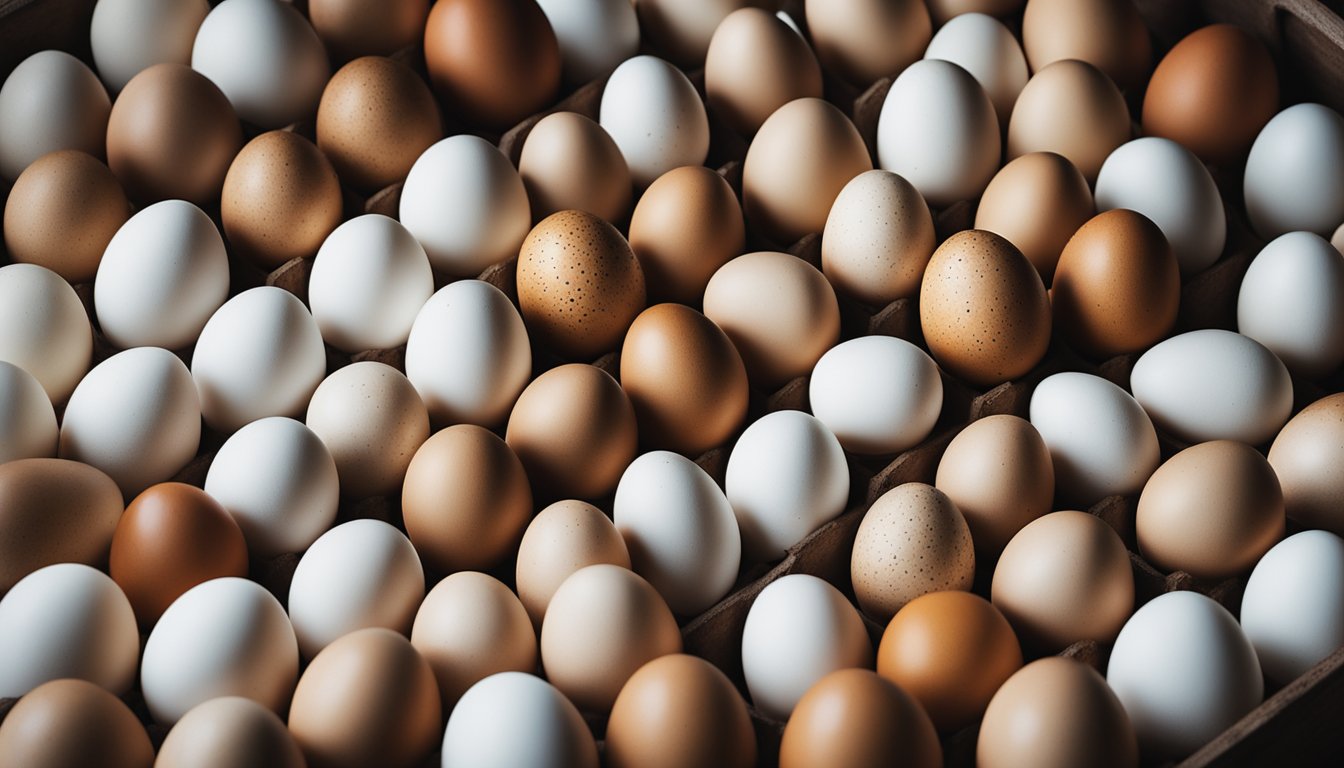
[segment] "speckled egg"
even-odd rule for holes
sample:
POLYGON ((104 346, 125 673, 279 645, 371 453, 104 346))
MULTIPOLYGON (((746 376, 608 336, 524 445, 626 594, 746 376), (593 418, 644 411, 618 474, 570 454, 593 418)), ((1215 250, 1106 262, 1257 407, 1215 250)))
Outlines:
POLYGON ((838 291, 869 305, 879 307, 900 298, 911 297, 918 293, 920 280, 937 243, 932 215, 921 193, 904 177, 886 170, 871 170, 854 177, 840 192, 831 208, 824 227, 821 252, 823 273, 838 291))

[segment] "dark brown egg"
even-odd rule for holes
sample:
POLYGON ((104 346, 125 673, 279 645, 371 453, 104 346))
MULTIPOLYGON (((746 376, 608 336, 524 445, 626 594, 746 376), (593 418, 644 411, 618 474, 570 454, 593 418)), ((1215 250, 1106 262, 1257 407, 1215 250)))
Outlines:
POLYGON ((429 0, 308 0, 308 18, 329 54, 339 62, 367 55, 388 55, 421 42, 429 9, 429 0))
POLYGON ((59 679, 36 687, 21 698, 0 723, 0 760, 4 765, 28 768, 74 768, 78 766, 99 766, 105 768, 150 768, 154 760, 153 748, 145 730, 131 710, 119 699, 99 686, 83 680, 59 679))

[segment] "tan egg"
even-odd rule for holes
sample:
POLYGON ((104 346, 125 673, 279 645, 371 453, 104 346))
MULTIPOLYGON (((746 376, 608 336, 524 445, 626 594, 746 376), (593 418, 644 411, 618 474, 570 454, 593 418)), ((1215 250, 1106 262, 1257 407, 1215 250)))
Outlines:
POLYGON ((850 572, 855 595, 861 608, 873 620, 884 623, 911 600, 931 592, 950 590, 970 590, 974 579, 975 559, 971 533, 961 512, 942 491, 922 483, 906 483, 888 491, 876 500, 865 514, 856 534, 851 557, 850 572))
POLYGON ((585 211, 612 223, 621 222, 631 208, 632 182, 629 168, 619 148, 609 134, 596 121, 576 112, 560 111, 544 117, 528 133, 522 149, 518 168, 528 195, 534 220, 538 221, 558 211, 571 210, 585 211))
POLYGON ((692 768, 711 765, 723 768, 750 768, 756 764, 757 750, 755 733, 745 700, 722 671, 702 658, 683 654, 671 654, 650 661, 633 674, 622 688, 612 708, 605 735, 605 762, 612 768, 692 768))
POLYGON ((1092 193, 1084 176, 1068 159, 1054 152, 1030 152, 1012 160, 995 175, 981 197, 974 222, 975 228, 995 232, 1015 245, 1036 268, 1046 286, 1050 286, 1062 251, 1075 232, 1095 214, 1092 193))
POLYGON ((1135 528, 1140 553, 1163 572, 1184 571, 1197 578, 1215 580, 1246 573, 1283 536, 1285 528, 1284 498, 1272 465, 1254 449, 1240 442, 1217 440, 1192 446, 1171 457, 1154 472, 1144 487, 1138 503, 1135 528))
POLYGON ((1133 0, 1028 0, 1022 21, 1022 35, 1025 55, 1034 73, 1054 62, 1069 59, 1085 61, 1095 66, 1122 87, 1131 88, 1141 85, 1151 63, 1152 45, 1148 30, 1133 0))
POLYGON ((1290 420, 1281 430, 1268 451, 1268 459, 1280 482, 1287 516, 1307 528, 1320 528, 1344 536, 1344 452, 1344 392, 1323 398, 1308 406, 1290 420))
POLYGON ((1096 516, 1074 510, 1050 513, 1026 525, 1008 544, 997 563, 993 577, 991 599, 1016 630, 1023 643, 1046 653, 1055 653, 1078 641, 1089 640, 1110 645, 1134 610, 1134 582, 1129 556, 1122 539, 1108 524, 1096 516))
POLYGON ((992 561, 1025 525, 1051 511, 1055 484, 1053 461, 1046 444, 1034 426, 1024 418, 1004 414, 987 416, 972 422, 950 442, 939 463, 935 483, 953 502, 966 518, 977 549, 992 561))
POLYGON ((743 136, 752 136, 772 113, 790 101, 806 97, 820 98, 823 94, 821 69, 805 39, 783 20, 768 10, 757 8, 743 8, 728 15, 718 26, 710 43, 704 65, 704 85, 707 104, 721 115, 733 129, 743 136))
POLYGON ((130 218, 131 208, 124 191, 111 171, 97 159, 78 150, 62 150, 44 155, 25 168, 14 184, 4 205, 4 243, 12 262, 37 264, 51 270, 72 283, 87 283, 93 280, 106 247, 121 226, 130 218))
POLYGON ((609 516, 585 501, 563 500, 554 503, 542 510, 529 524, 518 547, 515 579, 518 595, 534 626, 539 629, 547 607, 554 593, 569 575, 588 565, 609 564, 630 569, 631 563, 626 543, 609 516))
POLYGON ((539 376, 524 389, 514 406, 507 425, 506 440, 521 461, 538 497, 546 499, 576 498, 595 499, 611 493, 637 451, 637 420, 629 399, 616 381, 606 372, 587 364, 567 364, 550 370, 539 376))
POLYGON ((415 162, 424 151, 444 136, 437 104, 427 85, 413 70, 399 61, 377 56, 367 56, 350 62, 337 71, 327 83, 318 106, 316 121, 316 143, 330 161, 341 179, 354 188, 370 193, 404 180, 415 162))
POLYGON ((990 703, 979 729, 975 763, 981 768, 1007 768, 1028 765, 1040 768, 1067 768, 1084 765, 1100 768, 1135 768, 1139 765, 1138 740, 1123 705, 1099 673, 1082 662, 1062 657, 1046 657, 1024 667, 1006 681, 990 703))
POLYGON ((1128 209, 1115 209, 1097 215, 1081 227, 1062 250, 1051 294, 1054 323, 1070 346, 1090 357, 1101 359, 1144 350, 1168 336, 1174 328, 1179 308, 1181 281, 1176 257, 1161 230, 1149 218, 1128 209))
POLYGON ((535 673, 538 661, 537 637, 527 614, 518 598, 499 580, 477 571, 459 571, 440 581, 426 596, 417 613, 411 633, 411 643, 433 669, 445 714, 450 712, 461 697, 472 685, 490 675, 508 671, 535 673))
POLYGON ((1090 183, 1094 183, 1102 165, 1111 152, 1131 138, 1131 124, 1128 108, 1119 89, 1101 70, 1083 61, 1067 60, 1053 63, 1035 73, 1019 95, 1008 124, 1006 154, 1010 160, 1031 152, 1048 151, 1058 153, 1072 162, 1090 183))
POLYGON ((981 13, 998 17, 1005 17, 1020 11, 1027 0, 926 0, 934 25, 941 26, 955 16, 968 13, 981 13))
POLYGON ((741 356, 752 385, 768 391, 809 372, 822 355, 838 341, 840 330, 839 310, 834 291, 821 272, 800 258, 777 252, 754 252, 730 261, 717 271, 705 289, 704 314, 722 329, 733 342, 741 356))
POLYGON ((405 637, 387 628, 366 628, 345 635, 325 647, 307 666, 295 690, 287 723, 310 768, 356 768, 375 765, 390 768, 409 768, 420 764, 440 743, 442 736, 441 706, 432 668, 405 637))
POLYGON ((642 312, 631 326, 620 353, 620 381, 635 410, 642 445, 647 449, 666 449, 694 457, 729 440, 746 417, 749 395, 747 374, 740 355, 726 334, 705 316, 682 304, 658 304, 642 312))
POLYGON ((406 472, 401 503, 407 534, 419 553, 432 568, 445 572, 467 569, 489 569, 513 552, 532 513, 532 493, 521 461, 495 433, 476 425, 453 425, 434 434, 417 450, 406 472))
POLYGON ((971 230, 952 235, 934 253, 922 279, 920 298, 920 322, 926 344, 938 363, 948 372, 976 386, 990 387, 1026 374, 1045 356, 1051 336, 1051 318, 1048 297, 1038 272, 1010 242, 989 231, 971 230))
POLYGON ((329 161, 313 143, 295 133, 284 131, 271 131, 253 138, 235 158, 225 179, 221 201, 221 218, 225 235, 234 251, 266 269, 273 269, 293 259, 312 256, 341 221, 343 202, 338 178, 329 161))
POLYGON ((557 589, 546 612, 540 637, 541 657, 547 679, 582 711, 608 713, 627 680, 648 661, 683 650, 680 632, 672 613, 656 590, 640 576, 625 568, 601 563, 576 571, 557 589))
POLYGON ((895 683, 919 701, 939 731, 950 733, 975 722, 982 715, 998 688, 1022 666, 1021 649, 1009 623, 990 602, 969 592, 945 591, 925 595, 911 602, 895 615, 885 629, 878 649, 877 670, 881 676, 895 683))
POLYGON ((110 546, 124 507, 121 491, 110 477, 91 466, 70 460, 50 458, 30 458, 0 464, 0 595, 6 592, 19 580, 41 567, 69 561, 101 568, 107 561, 110 546))
POLYGON ((832 672, 815 683, 797 703, 783 732, 779 756, 779 768, 881 768, 885 766, 902 765, 911 768, 940 768, 943 764, 943 750, 933 723, 918 702, 901 688, 870 670, 851 668, 832 672))
POLYGON ((689 3, 684 0, 632 0, 636 9, 641 33, 658 55, 686 69, 694 69, 703 66, 713 34, 723 19, 736 10, 747 6, 770 7, 772 0, 705 0, 689 3))
POLYGON ((154 762, 154 751, 147 733, 134 714, 120 699, 93 683, 74 679, 59 679, 38 686, 19 699, 0 722, 0 754, 6 765, 34 768, 73 768, 77 766, 98 766, 106 768, 149 768, 154 762))
POLYGON ((308 18, 329 54, 339 61, 343 61, 366 55, 388 55, 420 43, 429 9, 429 0, 308 0, 308 18))
POLYGON ((305 762, 302 753, 282 720, 264 706, 248 698, 231 696, 211 699, 191 709, 171 728, 159 751, 154 768, 304 768, 305 762))
POLYGON ((870 306, 880 307, 901 298, 914 297, 918 292, 921 278, 937 243, 932 215, 922 195, 908 180, 890 171, 872 170, 858 175, 845 185, 832 206, 823 231, 821 254, 823 272, 836 290, 870 306))
POLYGON ((817 98, 803 98, 792 101, 775 111, 763 124, 749 146, 743 166, 743 206, 746 217, 754 229, 780 245, 789 245, 806 234, 822 232, 833 203, 847 183, 856 176, 873 168, 869 152, 853 123, 836 106, 817 98), (800 152, 799 147, 807 147, 808 151, 800 152))
POLYGON ((181 63, 162 63, 146 68, 130 80, 113 105, 108 124, 107 143, 108 164, 133 198, 142 203, 182 198, 199 206, 208 206, 218 199, 230 165, 244 144, 241 125, 228 98, 210 79, 181 63))
POLYGON ((807 26, 818 57, 824 68, 862 89, 881 78, 894 77, 909 65, 922 57, 932 35, 932 26, 928 10, 923 0, 807 0, 804 5, 807 26))
POLYGON ((519 308, 530 334, 546 346, 569 359, 591 360, 618 347, 628 326, 645 306, 645 282, 643 272, 627 241, 614 226, 590 213, 572 210, 552 214, 534 227, 522 243, 518 259, 517 284, 519 308))
POLYGON ((716 270, 743 252, 745 241, 745 227, 740 203, 728 182, 716 172, 701 166, 684 166, 664 173, 646 189, 636 204, 629 227, 629 242, 644 271, 649 302, 675 301, 692 306, 700 306, 707 283, 716 270))

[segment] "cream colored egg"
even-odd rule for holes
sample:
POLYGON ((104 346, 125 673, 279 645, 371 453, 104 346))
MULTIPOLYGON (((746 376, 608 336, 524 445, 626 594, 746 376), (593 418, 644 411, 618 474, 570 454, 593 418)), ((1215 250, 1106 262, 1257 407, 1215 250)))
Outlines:
POLYGON ((88 370, 92 354, 93 336, 88 315, 73 288, 55 272, 40 266, 28 264, 12 264, 0 268, 0 358, 26 370, 39 381, 54 405, 63 405, 88 370))
POLYGON ((631 563, 626 543, 610 517, 593 505, 578 500, 563 500, 551 504, 536 515, 524 533, 517 552, 516 581, 518 594, 533 624, 538 628, 554 593, 569 575, 586 566, 606 563, 630 569, 631 563))
POLYGON ((913 184, 898 174, 881 169, 864 172, 850 180, 836 197, 826 221, 822 241, 822 271, 836 290, 870 306, 880 307, 898 299, 917 295, 923 274, 937 242, 932 215, 923 197, 913 184))

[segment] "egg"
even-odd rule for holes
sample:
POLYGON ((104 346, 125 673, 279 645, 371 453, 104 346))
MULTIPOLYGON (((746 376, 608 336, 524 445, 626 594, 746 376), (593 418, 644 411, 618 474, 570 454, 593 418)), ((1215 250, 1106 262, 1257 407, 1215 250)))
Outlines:
POLYGON ((123 512, 123 498, 115 482, 100 471, 86 464, 55 458, 14 459, 0 464, 0 593, 8 592, 20 579, 43 567, 62 562, 101 566, 105 563, 114 531, 123 512))
POLYGON ((1001 128, 1006 127, 1017 97, 1028 81, 1028 68, 1021 46, 1011 32, 1002 22, 985 13, 969 12, 959 14, 943 23, 928 45, 923 58, 949 61, 966 69, 982 86, 992 102, 1001 128))
POLYGON ((305 764, 302 754, 283 721, 274 713, 252 700, 240 697, 219 697, 196 706, 174 725, 164 740, 155 763, 155 768, 241 768, 262 764, 276 768, 302 768, 305 764))
POLYGON ((841 669, 818 680, 797 703, 783 732, 779 757, 780 768, 806 768, 823 765, 846 768, 901 764, 916 768, 936 768, 943 765, 943 751, 933 724, 918 702, 899 687, 867 669, 841 669))
POLYGON ((627 568, 631 567, 630 557, 625 541, 611 519, 600 509, 582 501, 564 500, 553 503, 539 512, 528 525, 518 546, 515 578, 518 595, 534 626, 539 628, 552 596, 568 576, 585 566, 605 563, 627 568))
POLYGON ((134 498, 121 516, 112 540, 109 561, 109 573, 126 595, 142 627, 151 627, 173 601, 192 587, 214 578, 248 576, 248 553, 243 535, 237 523, 220 504, 199 488, 182 483, 170 482, 151 486, 134 498))
POLYGON ((41 385, 32 375, 12 363, 0 360, 0 464, 28 458, 53 458, 57 453, 59 430, 52 405, 41 385))
POLYGON ((649 303, 673 301, 693 306, 700 306, 707 285, 715 271, 742 252, 745 244, 745 228, 741 206, 730 184, 720 174, 700 166, 682 166, 660 176, 640 195, 629 224, 629 243, 643 269, 649 303))
POLYGON ((1344 580, 1344 540, 1329 532, 1310 530, 1292 535, 1276 545, 1261 558, 1250 575, 1240 607, 1240 624, 1253 646, 1266 677, 1275 682, 1286 683, 1306 673, 1344 644, 1344 591, 1339 587, 1344 580))
POLYGON ((1254 231, 1267 240, 1289 231, 1310 231, 1323 236, 1330 235, 1344 219, 1344 117, 1329 107, 1309 103, 1290 106, 1273 117, 1257 135, 1246 162, 1243 187, 1246 210, 1254 231))
POLYGON ((1017 157, 998 171, 985 189, 976 211, 974 225, 976 229, 992 231, 1013 243, 1036 268, 1047 287, 1051 284, 1061 254, 1070 237, 1095 214, 1091 190, 1081 172, 1065 157, 1054 152, 1030 152, 1017 157))
POLYGON ((626 0, 537 0, 557 39, 561 58, 561 69, 564 81, 569 84, 580 85, 606 76, 622 62, 636 54, 640 45, 641 33, 634 3, 626 0))
POLYGON ((514 551, 533 513, 532 494, 521 460, 496 434, 476 425, 455 425, 435 433, 417 450, 407 470, 400 503, 407 533, 419 552, 432 567, 442 571, 492 568, 514 551))
POLYGON ((117 179, 107 167, 86 153, 74 150, 61 150, 43 156, 31 164, 18 176, 4 206, 4 243, 12 262, 35 264, 48 268, 72 283, 86 283, 93 279, 108 243, 131 215, 130 205, 117 179))
POLYGON ((902 339, 886 336, 866 336, 843 342, 826 352, 814 367, 809 384, 809 398, 812 411, 835 435, 846 451, 861 454, 889 454, 912 448, 929 435, 938 419, 942 406, 943 385, 937 366, 922 349, 902 339))
POLYGON ((633 0, 642 35, 652 48, 684 68, 693 69, 703 65, 713 33, 725 17, 734 11, 751 4, 748 0, 709 0, 701 3, 689 4, 675 0, 633 0))
POLYGON ((553 686, 533 675, 516 672, 505 672, 488 677, 469 689, 450 714, 443 738, 441 764, 445 768, 484 768, 499 764, 537 766, 541 768, 598 768, 597 746, 583 718, 573 704, 553 686))
POLYGON ((927 4, 934 23, 940 26, 945 24, 951 19, 963 14, 974 13, 981 13, 998 17, 1006 17, 1022 9, 1026 0, 927 0, 927 4))
POLYGON ((990 387, 1025 375, 1044 357, 1050 341, 1051 329, 1049 302, 1039 273, 1011 243, 992 232, 973 230, 957 233, 943 242, 932 256, 921 282, 919 313, 922 332, 930 352, 944 370, 978 387, 990 387))
POLYGON ((743 8, 730 13, 716 28, 705 57, 705 95, 707 104, 727 121, 729 126, 744 137, 753 135, 772 113, 789 102, 804 97, 820 98, 823 94, 821 69, 806 40, 781 18, 762 8, 743 8))
POLYGON ((653 56, 642 55, 627 59, 611 73, 603 90, 599 110, 599 122, 619 147, 627 163, 636 187, 642 189, 666 172, 683 165, 702 165, 707 157, 710 141, 708 120, 701 97, 683 73, 668 62, 653 56))
POLYGON ((107 128, 107 163, 134 199, 147 202, 180 198, 204 207, 218 200, 231 163, 244 144, 240 123, 228 99, 211 80, 182 63, 158 63, 136 75, 125 87, 113 105, 107 128))
POLYGON ((0 626, 24 628, 0 635, 0 697, 18 698, 44 683, 62 678, 76 678, 94 683, 116 695, 125 694, 133 685, 139 653, 139 637, 131 605, 116 583, 105 574, 84 564, 61 563, 39 568, 16 582, 0 601, 0 626))
POLYGON ((196 33, 212 7, 206 0, 148 0, 99 0, 95 3, 90 24, 90 37, 92 57, 100 77, 110 91, 120 92, 136 74, 156 64, 168 62, 189 64, 196 33))
POLYGON ((116 231, 103 254, 94 284, 93 305, 103 335, 117 347, 156 346, 172 349, 188 348, 197 340, 208 320, 226 300, 230 287, 230 267, 225 243, 214 223, 203 210, 184 200, 166 200, 141 209, 116 231))
POLYGON ((1280 483, 1287 517, 1308 528, 1322 528, 1344 536, 1344 515, 1340 514, 1339 498, 1344 494, 1344 486, 1332 469, 1337 465, 1336 457, 1344 452, 1344 433, 1339 426, 1343 422, 1339 415, 1344 406, 1344 395, 1330 395, 1309 405, 1290 420, 1275 437, 1268 453, 1268 459, 1280 483))
POLYGON ((542 220, 524 239, 519 255, 517 275, 518 301, 523 319, 537 340, 568 359, 590 360, 618 346, 627 329, 645 305, 645 282, 643 272, 627 241, 613 225, 584 211, 561 211, 542 220))
POLYGON ((1339 368, 1344 361, 1344 316, 1338 316, 1344 306, 1344 256, 1321 236, 1309 232, 1291 232, 1275 238, 1256 255, 1242 279, 1237 299, 1237 330, 1261 343, 1278 357, 1293 374, 1309 379, 1319 379, 1339 368))
POLYGON ((905 483, 886 492, 876 500, 864 515, 856 533, 850 563, 851 580, 858 603, 867 615, 876 621, 885 623, 911 600, 930 592, 946 590, 970 590, 974 578, 975 560, 971 532, 962 513, 946 494, 936 488, 920 483, 905 483))
POLYGON ((1097 672, 1082 662, 1067 658, 1050 657, 1028 664, 1006 681, 990 702, 980 727, 976 750, 977 765, 992 768, 1027 764, 1056 768, 1084 764, 1122 768, 1139 766, 1137 737, 1120 701, 1097 672))
POLYGON ((757 749, 755 732, 745 702, 724 673, 704 659, 692 655, 672 654, 650 661, 639 669, 623 686, 615 702, 607 725, 604 753, 606 761, 614 768, 666 768, 714 765, 730 768, 750 768, 756 764, 757 749))
POLYGON ((337 60, 344 61, 367 55, 387 56, 420 43, 429 11, 429 0, 308 0, 308 18, 328 52, 337 60))
POLYGON ((49 269, 33 264, 10 264, 0 268, 0 359, 22 368, 39 381, 54 406, 63 405, 88 370, 92 356, 93 336, 88 315, 77 294, 65 280, 49 269))
POLYGON ((858 174, 844 186, 832 205, 823 230, 821 249, 822 271, 837 292, 871 306, 880 307, 898 299, 912 297, 918 292, 920 279, 937 242, 931 213, 922 195, 908 180, 898 174, 878 169, 858 174))
POLYGON ((405 535, 388 523, 370 519, 358 519, 333 527, 314 542, 299 561, 289 589, 287 605, 300 651, 309 660, 345 634, 369 627, 386 627, 405 635, 409 633, 415 614, 425 595, 425 584, 423 570, 415 549, 405 535))
POLYGON ((36 688, 13 705, 0 725, 0 754, 17 764, 39 768, 60 768, 67 766, 98 764, 110 768, 150 768, 155 759, 153 747, 145 730, 129 707, 114 695, 95 685, 82 680, 64 679, 52 681, 36 688))
POLYGON ((438 744, 441 713, 434 675, 429 665, 405 637, 386 629, 372 628, 351 633, 332 644, 310 663, 296 687, 288 720, 289 730, 312 768, 380 765, 392 768, 407 768, 420 764, 438 744))
POLYGON ((971 724, 981 716, 1000 686, 1022 666, 1021 649, 1009 623, 991 603, 980 596, 961 591, 932 592, 911 601, 890 620, 882 636, 877 655, 877 673, 899 686, 920 702, 939 731, 951 732, 971 724))
POLYGON ((1023 47, 1032 71, 1037 72, 1059 60, 1076 59, 1093 65, 1117 83, 1127 88, 1139 85, 1148 73, 1153 53, 1150 35, 1143 17, 1131 0, 1028 0, 1022 20, 1023 47))
POLYGON ((518 163, 519 172, 527 191, 533 218, 538 221, 562 210, 581 210, 610 222, 621 222, 630 210, 632 191, 630 170, 620 149, 603 128, 587 116, 575 112, 561 111, 543 117, 527 134, 518 163))
POLYGON ((1008 124, 1006 154, 1010 160, 1028 153, 1046 151, 1058 153, 1072 162, 1089 182, 1096 181, 1103 164, 1112 152, 1130 139, 1131 131, 1128 108, 1120 91, 1105 73, 1085 61, 1068 60, 1054 62, 1036 71, 1019 95, 1008 124))
POLYGON ((918 0, 898 0, 891 2, 876 0, 846 0, 842 2, 807 0, 804 5, 806 23, 819 59, 824 67, 857 87, 864 87, 881 78, 895 76, 922 56, 930 41, 932 25, 926 5, 918 0))
POLYGON ((82 61, 63 51, 43 50, 22 59, 0 86, 0 177, 15 181, 27 166, 49 152, 66 149, 79 150, 100 159, 104 156, 104 140, 111 104, 107 93, 95 74, 82 61))

